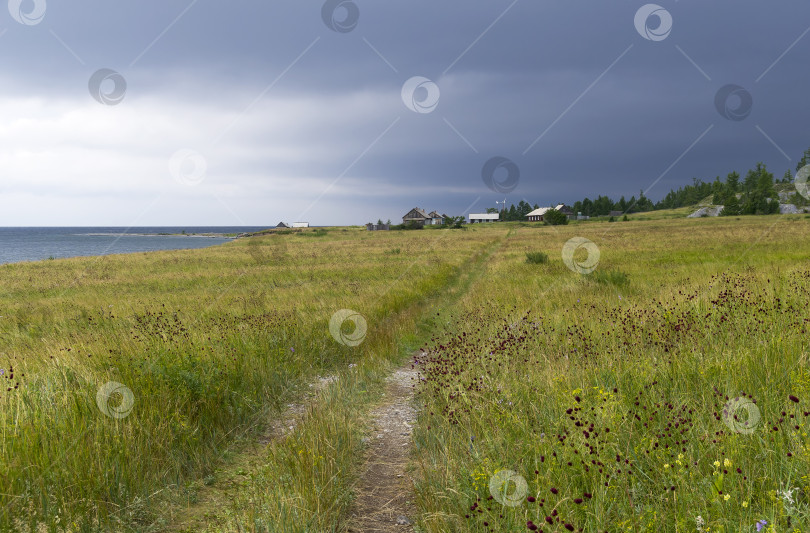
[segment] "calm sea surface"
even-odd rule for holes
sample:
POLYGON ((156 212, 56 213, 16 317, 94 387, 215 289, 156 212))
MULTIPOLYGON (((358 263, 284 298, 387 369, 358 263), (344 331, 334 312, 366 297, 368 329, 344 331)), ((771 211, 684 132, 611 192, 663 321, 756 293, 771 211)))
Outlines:
POLYGON ((227 242, 232 239, 220 237, 160 235, 158 234, 207 233, 234 234, 257 231, 266 228, 262 227, 140 227, 132 228, 110 227, 34 227, 28 228, 0 227, 0 264, 16 262, 80 256, 91 256, 161 250, 200 248, 227 242))

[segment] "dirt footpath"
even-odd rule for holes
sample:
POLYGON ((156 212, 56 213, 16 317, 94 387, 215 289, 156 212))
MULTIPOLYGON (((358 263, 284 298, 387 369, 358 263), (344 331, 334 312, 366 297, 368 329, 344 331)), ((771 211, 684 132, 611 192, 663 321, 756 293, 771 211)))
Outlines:
POLYGON ((367 459, 355 489, 357 497, 347 530, 352 533, 389 532, 412 532, 415 509, 413 502, 413 484, 406 471, 412 440, 412 427, 416 419, 416 413, 413 406, 414 387, 418 379, 417 371, 410 369, 410 362, 407 367, 396 371, 390 377, 380 406, 374 409, 370 415, 372 419, 372 428, 367 437, 368 441, 367 459))

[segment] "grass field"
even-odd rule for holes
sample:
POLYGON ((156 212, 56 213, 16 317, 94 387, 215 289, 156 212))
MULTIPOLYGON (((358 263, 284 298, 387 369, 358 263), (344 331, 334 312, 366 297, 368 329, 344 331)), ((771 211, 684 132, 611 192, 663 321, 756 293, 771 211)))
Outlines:
MULTIPOLYGON (((337 230, 326 233, 264 236, 209 249, 16 264, 0 266, 0 335, 3 340, 0 362, 4 384, 0 401, 0 529, 96 531, 161 527, 161 516, 155 516, 156 500, 196 479, 204 479, 237 436, 259 433, 272 412, 297 397, 306 383, 367 359, 384 361, 397 354, 400 319, 409 317, 409 309, 444 287, 466 261, 492 237, 464 231, 448 240, 442 232, 421 237, 404 233, 374 234, 337 230), (330 335, 329 320, 340 309, 353 309, 366 319, 368 339, 359 346, 342 345, 330 335)), ((349 500, 338 482, 334 491, 306 495, 298 507, 335 511, 321 513, 318 523, 328 523, 349 500)), ((329 466, 346 477, 345 463, 329 466)), ((357 451, 345 443, 335 454, 357 451)))
POLYGON ((810 285, 810 221, 798 215, 702 219, 665 218, 551 227, 528 224, 482 225, 463 230, 376 232, 352 229, 267 235, 208 249, 50 261, 0 266, 0 378, 0 531, 343 531, 369 408, 379 393, 386 374, 420 346, 426 351, 416 359, 424 380, 416 391, 420 413, 414 436, 413 463, 419 531, 755 531, 802 531, 810 527, 810 453, 806 429, 810 400, 810 376, 806 364, 810 285), (307 384, 327 375, 336 378, 293 433, 270 444, 244 471, 245 482, 203 520, 183 512, 243 444, 260 434, 284 405, 300 398, 307 384), (368 328, 351 319, 329 323, 336 311, 354 310, 368 328))
MULTIPOLYGON (((442 320, 449 325, 428 343, 429 354, 419 359, 426 381, 421 393, 422 414, 415 439, 419 498, 425 531, 751 531, 763 519, 775 531, 807 531, 810 460, 807 420, 810 409, 810 375, 807 368, 807 304, 810 288, 808 221, 799 218, 745 217, 738 220, 714 219, 615 223, 605 227, 520 228, 510 236, 488 264, 487 273, 442 320), (579 236, 592 240, 600 261, 591 274, 575 273, 559 258, 566 240, 579 236), (526 252, 544 252, 551 258, 545 265, 526 262, 526 252)), ((585 252, 577 251, 573 259, 588 268, 585 252)))

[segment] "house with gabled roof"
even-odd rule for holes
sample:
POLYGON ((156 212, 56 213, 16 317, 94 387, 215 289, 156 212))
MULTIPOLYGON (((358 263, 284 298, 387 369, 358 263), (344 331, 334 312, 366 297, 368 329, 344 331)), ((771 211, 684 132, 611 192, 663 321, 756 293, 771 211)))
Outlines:
POLYGON ((569 220, 574 218, 575 215, 572 209, 564 204, 559 204, 554 207, 545 207, 536 209, 530 212, 526 215, 528 221, 543 222, 546 212, 553 209, 567 216, 569 220))
POLYGON ((539 208, 532 211, 527 214, 527 220, 531 222, 533 221, 538 222, 542 222, 546 212, 552 209, 551 207, 542 207, 544 208, 539 208))
POLYGON ((444 219, 448 216, 439 214, 435 211, 428 214, 430 221, 426 221, 426 224, 436 225, 440 225, 444 223, 444 219))
POLYGON ((402 217, 403 224, 413 223, 419 225, 424 225, 425 223, 430 217, 425 211, 417 207, 415 207, 402 217))
POLYGON ((440 214, 434 210, 429 213, 422 209, 417 207, 415 207, 409 211, 406 215, 402 217, 402 223, 404 224, 431 225, 440 225, 444 224, 445 220, 451 218, 445 214, 440 214))
POLYGON ((571 208, 565 204, 558 204, 554 209, 564 214, 570 219, 573 218, 575 214, 571 208))

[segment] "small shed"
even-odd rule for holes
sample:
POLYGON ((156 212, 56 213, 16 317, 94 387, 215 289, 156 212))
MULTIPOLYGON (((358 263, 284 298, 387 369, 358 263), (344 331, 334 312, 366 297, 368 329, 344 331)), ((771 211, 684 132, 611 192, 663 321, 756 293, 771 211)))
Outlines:
POLYGON ((390 230, 390 225, 388 224, 380 224, 368 223, 367 222, 366 227, 368 231, 386 231, 390 230))
POLYGON ((277 228, 289 228, 289 226, 283 222, 279 222, 276 227, 277 228))

